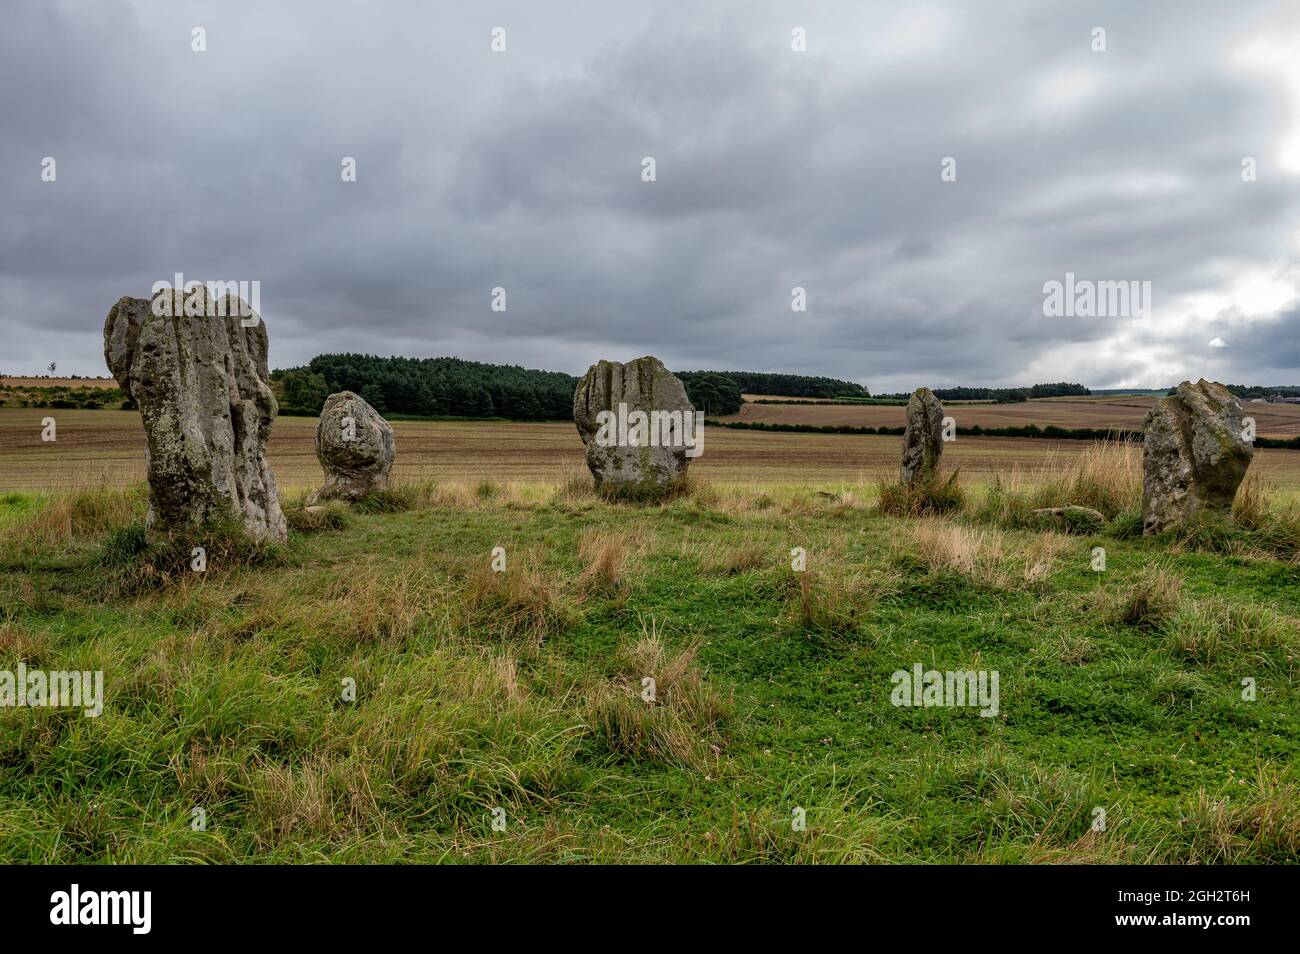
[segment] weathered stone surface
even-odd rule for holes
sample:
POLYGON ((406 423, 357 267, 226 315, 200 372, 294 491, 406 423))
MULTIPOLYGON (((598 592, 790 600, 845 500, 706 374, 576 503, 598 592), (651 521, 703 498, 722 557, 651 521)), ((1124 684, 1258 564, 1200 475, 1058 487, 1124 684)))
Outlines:
POLYGON ((147 438, 147 472, 150 502, 146 533, 151 537, 233 518, 255 539, 284 540, 288 534, 275 479, 264 452, 278 408, 268 380, 266 329, 259 316, 240 319, 242 303, 232 294, 215 303, 201 287, 188 295, 172 290, 159 291, 153 300, 171 296, 158 309, 175 317, 160 317, 149 300, 123 297, 110 310, 103 329, 106 364, 126 395, 139 406, 147 438))
POLYGON ((308 504, 330 499, 356 500, 388 487, 390 470, 395 456, 394 432, 389 423, 363 398, 349 390, 330 395, 327 399, 318 422, 316 437, 317 456, 326 475, 326 483, 308 499, 308 504))
POLYGON ((574 398, 574 421, 586 447, 586 461, 598 488, 653 490, 667 488, 685 476, 689 462, 688 447, 694 436, 692 425, 694 413, 682 383, 655 357, 645 356, 623 364, 603 360, 591 366, 576 388, 574 398), (646 439, 639 440, 630 427, 623 435, 618 427, 602 427, 602 411, 607 422, 622 409, 626 414, 662 412, 658 420, 667 421, 667 415, 681 414, 681 421, 651 436, 647 426, 646 439))
POLYGON ((909 485, 920 483, 937 474, 943 447, 942 437, 944 412, 942 405, 929 388, 917 388, 910 398, 906 410, 906 427, 904 436, 901 466, 901 478, 903 483, 909 485))
POLYGON ((1105 515, 1095 509, 1077 505, 1072 504, 1061 507, 1045 508, 1036 509, 1031 512, 1035 515, 1049 518, 1067 529, 1083 530, 1088 529, 1099 529, 1107 523, 1105 515))
POLYGON ((1183 525, 1202 511, 1230 512, 1238 488, 1248 469, 1255 448, 1243 438, 1243 404, 1222 385, 1202 379, 1194 385, 1186 381, 1179 385, 1174 394, 1159 401, 1149 412, 1144 422, 1143 526, 1148 534, 1183 525))

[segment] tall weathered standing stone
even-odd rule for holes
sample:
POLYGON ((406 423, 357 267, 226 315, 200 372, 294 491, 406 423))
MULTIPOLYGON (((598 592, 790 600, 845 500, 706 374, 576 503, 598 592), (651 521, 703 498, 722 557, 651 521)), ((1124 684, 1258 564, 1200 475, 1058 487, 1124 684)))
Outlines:
POLYGON ((318 424, 316 436, 317 456, 326 475, 326 483, 309 498, 308 503, 331 499, 356 500, 388 487, 390 470, 395 456, 394 432, 389 423, 363 398, 349 390, 330 395, 325 402, 318 424))
POLYGON ((601 361, 591 366, 576 388, 574 398, 574 421, 586 447, 586 461, 598 488, 645 491, 664 490, 685 476, 689 462, 687 451, 694 437, 693 426, 694 411, 681 381, 669 372, 658 358, 647 356, 625 363, 601 361), (659 412, 660 430, 652 434, 652 423, 639 433, 635 429, 643 413, 649 421, 652 412, 659 412))
POLYGON ((1174 395, 1159 400, 1144 419, 1143 528, 1147 535, 1184 524, 1203 511, 1230 512, 1237 490, 1248 469, 1255 448, 1243 436, 1243 404, 1222 385, 1202 379, 1194 385, 1187 380, 1178 386, 1174 395))
POLYGON ((146 434, 150 507, 146 525, 149 537, 233 518, 255 539, 284 540, 288 534, 273 473, 264 453, 278 407, 269 383, 265 324, 233 294, 214 301, 201 286, 187 293, 165 288, 151 300, 122 297, 109 312, 104 326, 104 348, 107 365, 125 394, 139 406, 146 434))
POLYGON ((910 398, 906 410, 906 427, 903 442, 901 469, 902 482, 910 486, 923 482, 937 473, 943 446, 943 407, 930 389, 922 387, 917 389, 910 398))

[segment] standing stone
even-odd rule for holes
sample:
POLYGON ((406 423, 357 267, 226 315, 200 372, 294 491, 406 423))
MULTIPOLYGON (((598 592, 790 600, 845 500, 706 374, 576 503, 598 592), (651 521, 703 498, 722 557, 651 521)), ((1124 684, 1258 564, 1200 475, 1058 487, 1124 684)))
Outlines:
POLYGON ((1248 469, 1255 448, 1243 438, 1243 405, 1223 385, 1202 379, 1194 385, 1187 380, 1178 386, 1174 395, 1159 400, 1144 419, 1143 532, 1149 534, 1185 524, 1201 511, 1230 512, 1237 490, 1248 469))
POLYGON ((316 436, 317 456, 326 475, 325 485, 309 497, 308 504, 329 499, 356 500, 388 487, 390 470, 395 456, 394 432, 389 423, 363 398, 349 390, 330 395, 325 402, 318 424, 316 436))
POLYGON ((150 503, 146 526, 148 538, 234 519, 256 540, 286 540, 287 526, 279 502, 276 480, 264 453, 278 407, 269 383, 266 330, 261 318, 233 294, 214 300, 201 285, 189 293, 164 288, 150 300, 122 297, 110 310, 103 329, 106 364, 126 396, 139 406, 147 440, 147 473, 150 503))
POLYGON ((901 466, 901 479, 904 484, 912 486, 923 483, 937 474, 943 447, 943 407, 930 389, 922 387, 917 389, 910 398, 906 410, 907 423, 904 436, 901 466))
POLYGON ((574 398, 574 421, 586 447, 586 461, 597 486, 616 490, 650 491, 663 490, 685 477, 689 461, 687 449, 694 436, 694 410, 679 379, 672 375, 659 359, 647 355, 624 364, 602 360, 591 366, 576 388, 574 398), (649 423, 638 434, 635 429, 641 412, 648 418, 656 411, 674 416, 672 425, 651 439, 649 423))

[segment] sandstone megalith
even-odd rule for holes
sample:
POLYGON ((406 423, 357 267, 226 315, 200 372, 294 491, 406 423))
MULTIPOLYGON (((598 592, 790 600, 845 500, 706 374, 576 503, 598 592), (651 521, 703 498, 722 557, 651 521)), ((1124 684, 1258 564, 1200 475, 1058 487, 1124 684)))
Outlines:
POLYGON ((349 390, 330 395, 326 401, 319 419, 316 435, 317 456, 326 476, 325 484, 308 499, 309 504, 331 499, 354 501, 388 487, 390 470, 395 456, 394 432, 389 423, 363 398, 349 390))
POLYGON ((685 477, 690 459, 702 450, 699 441, 703 423, 688 400, 683 384, 655 357, 645 356, 626 363, 601 361, 591 366, 576 388, 574 398, 574 421, 586 447, 586 461, 598 488, 619 492, 651 492, 668 490, 685 477))
POLYGON ((269 383, 266 330, 261 318, 233 295, 213 300, 201 285, 188 293, 166 288, 149 300, 123 297, 110 310, 104 326, 104 353, 109 369, 127 397, 139 406, 146 435, 149 509, 146 525, 149 538, 233 519, 255 540, 285 540, 287 533, 274 475, 264 453, 278 407, 269 383))
POLYGON ((1187 380, 1178 386, 1174 395, 1161 399, 1149 412, 1144 422, 1143 529, 1149 534, 1186 524, 1202 511, 1230 513, 1236 492, 1248 469, 1255 448, 1244 438, 1243 404, 1222 385, 1202 379, 1194 385, 1187 380))
POLYGON ((906 428, 904 433, 901 466, 901 480, 905 485, 912 486, 923 484, 937 474, 943 447, 943 425, 944 413, 942 405, 930 389, 922 387, 917 389, 909 399, 906 410, 906 428))

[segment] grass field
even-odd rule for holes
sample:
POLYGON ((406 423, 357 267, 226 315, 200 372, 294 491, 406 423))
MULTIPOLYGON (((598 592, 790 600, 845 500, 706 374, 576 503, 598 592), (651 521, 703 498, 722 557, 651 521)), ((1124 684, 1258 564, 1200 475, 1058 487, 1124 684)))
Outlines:
POLYGON ((143 547, 141 489, 0 496, 0 666, 104 671, 107 699, 99 719, 57 709, 0 709, 0 860, 11 862, 337 861, 894 862, 1289 862, 1300 852, 1300 525, 1264 514, 1254 490, 1240 526, 1201 540, 1133 539, 1137 460, 1130 450, 1115 468, 1084 457, 1056 483, 973 494, 949 516, 905 520, 877 513, 873 489, 703 484, 675 502, 644 508, 603 502, 576 480, 562 485, 485 481, 408 485, 361 508, 311 516, 290 500, 291 541, 284 547, 250 550, 213 535, 207 572, 188 572, 189 540, 176 551, 143 547), (915 666, 999 672, 999 712, 892 706, 893 673, 915 666), (1089 536, 1025 528, 1029 507, 1067 497, 1104 508, 1113 524, 1089 536), (1090 569, 1094 546, 1108 551, 1105 573, 1090 569), (505 571, 490 570, 493 547, 505 548, 505 571), (807 550, 806 570, 791 569, 794 547, 807 550), (1255 679, 1257 698, 1243 700, 1242 679, 1255 679))
MULTIPOLYGON (((19 409, 0 409, 0 491, 120 485, 144 480, 144 435, 135 412, 19 409), (52 414, 57 422, 57 441, 41 442, 41 420, 52 414)), ((583 445, 573 425, 490 422, 395 422, 398 473, 406 479, 560 481, 575 473, 583 472, 583 445)), ((855 484, 897 474, 900 448, 899 437, 768 433, 706 428, 705 450, 691 470, 709 480, 783 484, 807 482, 855 484)), ((960 437, 945 449, 945 459, 971 483, 987 482, 997 474, 1068 468, 1088 449, 1089 442, 960 437)), ((315 419, 283 416, 274 423, 269 455, 282 487, 317 487, 324 478, 314 452, 315 419)), ((1300 489, 1300 451, 1260 449, 1251 467, 1266 480, 1286 490, 1300 489)))

